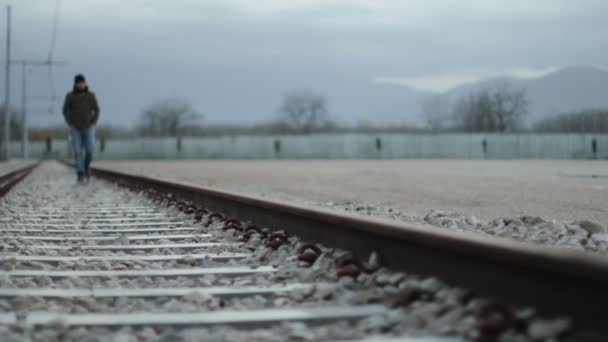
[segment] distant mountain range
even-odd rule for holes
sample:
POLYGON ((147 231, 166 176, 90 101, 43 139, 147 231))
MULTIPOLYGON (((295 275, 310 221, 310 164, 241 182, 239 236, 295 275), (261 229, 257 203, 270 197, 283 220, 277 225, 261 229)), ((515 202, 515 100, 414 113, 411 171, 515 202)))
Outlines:
MULTIPOLYGON (((456 87, 442 94, 454 101, 463 96, 498 82, 506 81, 515 87, 526 87, 529 103, 529 115, 526 122, 531 123, 543 118, 557 115, 566 112, 592 108, 608 108, 608 71, 593 67, 567 67, 538 78, 526 79, 507 77, 498 77, 456 87)), ((338 121, 350 123, 365 122, 377 125, 397 124, 405 122, 416 125, 423 125, 425 121, 422 112, 422 104, 425 99, 438 93, 417 90, 405 86, 376 84, 365 82, 354 82, 344 86, 333 84, 325 89, 320 89, 320 93, 327 96, 330 112, 338 121)))

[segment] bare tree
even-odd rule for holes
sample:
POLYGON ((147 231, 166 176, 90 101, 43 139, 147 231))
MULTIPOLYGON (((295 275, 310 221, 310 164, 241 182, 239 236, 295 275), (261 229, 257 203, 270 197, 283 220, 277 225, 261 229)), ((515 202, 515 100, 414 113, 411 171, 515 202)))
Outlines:
POLYGON ((295 133, 299 133, 308 134, 315 130, 321 129, 331 124, 328 115, 325 97, 309 91, 296 91, 285 95, 284 99, 279 111, 285 121, 295 133))
POLYGON ((527 110, 529 102, 527 96, 527 92, 525 88, 514 88, 507 82, 501 82, 496 84, 492 94, 492 103, 495 119, 496 130, 501 132, 518 130, 522 125, 524 117, 528 114, 527 110))
POLYGON ((138 134, 146 136, 177 136, 182 135, 195 126, 197 126, 196 123, 202 116, 194 110, 192 106, 189 102, 175 99, 167 99, 153 104, 145 109, 140 115, 139 123, 137 127, 138 134))
POLYGON ((481 90, 478 92, 461 98, 457 103, 454 110, 454 119, 456 122, 456 128, 468 132, 489 132, 496 131, 495 119, 493 113, 491 101, 491 96, 487 90, 481 90))
POLYGON ((527 93, 525 89, 513 88, 509 83, 496 83, 493 87, 485 88, 459 99, 454 108, 454 119, 456 123, 456 128, 469 132, 500 132, 515 131, 521 128, 528 106, 527 93))
POLYGON ((428 127, 431 131, 439 131, 447 127, 449 123, 450 117, 449 100, 446 96, 441 94, 437 94, 429 97, 423 101, 422 106, 423 113, 428 127))

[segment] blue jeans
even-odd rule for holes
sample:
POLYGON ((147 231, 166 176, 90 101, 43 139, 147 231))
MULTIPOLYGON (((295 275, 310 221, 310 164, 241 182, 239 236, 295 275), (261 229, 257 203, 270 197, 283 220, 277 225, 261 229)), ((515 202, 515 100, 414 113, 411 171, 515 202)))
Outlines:
POLYGON ((92 127, 83 129, 72 127, 70 130, 72 139, 75 161, 78 175, 89 175, 89 165, 92 159, 95 141, 95 127, 92 127))

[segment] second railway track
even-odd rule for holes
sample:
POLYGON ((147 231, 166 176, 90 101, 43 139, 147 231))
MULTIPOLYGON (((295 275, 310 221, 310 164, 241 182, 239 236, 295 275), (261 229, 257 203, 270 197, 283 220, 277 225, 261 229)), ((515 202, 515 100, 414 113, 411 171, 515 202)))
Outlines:
POLYGON ((386 222, 358 219, 207 190, 98 169, 95 174, 118 184, 95 178, 86 186, 75 185, 72 173, 64 166, 46 162, 9 193, 0 203, 0 235, 3 241, 0 259, 0 325, 5 338, 39 340, 192 340, 277 341, 288 340, 334 340, 448 335, 458 339, 542 340, 568 331, 570 340, 591 332, 606 333, 600 314, 607 303, 608 265, 603 258, 548 249, 535 250, 495 239, 472 239, 415 228, 407 232, 386 222), (398 271, 410 270, 429 275, 437 275, 470 290, 447 286, 437 279, 398 271), (490 301, 488 295, 541 309, 540 314, 529 308, 490 301), (550 320, 557 315, 571 317, 550 320))

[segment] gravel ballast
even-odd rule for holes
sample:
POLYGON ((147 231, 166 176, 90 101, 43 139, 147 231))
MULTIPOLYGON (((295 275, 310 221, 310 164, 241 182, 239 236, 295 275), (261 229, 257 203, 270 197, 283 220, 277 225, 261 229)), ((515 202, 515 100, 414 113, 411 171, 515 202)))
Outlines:
MULTIPOLYGON (((19 234, 2 232, 3 243, 0 257, 0 289, 132 289, 238 287, 267 287, 300 284, 305 286, 296 290, 262 295, 227 297, 208 295, 194 292, 183 296, 139 297, 73 297, 51 298, 38 295, 0 298, 0 314, 15 314, 17 318, 36 312, 75 314, 101 313, 112 314, 221 312, 225 310, 247 310, 352 306, 352 310, 368 305, 384 305, 383 313, 353 321, 339 320, 312 326, 301 322, 284 322, 264 328, 239 328, 228 326, 193 327, 158 326, 128 327, 69 327, 60 320, 51 325, 33 327, 23 323, 0 325, 3 340, 135 341, 139 340, 180 341, 258 341, 359 339, 375 337, 448 337, 450 341, 478 339, 481 335, 494 340, 513 341, 550 340, 570 331, 572 327, 569 317, 539 317, 533 308, 518 307, 494 302, 487 298, 479 298, 468 290, 449 286, 437 278, 392 271, 380 265, 376 254, 363 262, 368 270, 346 268, 350 275, 341 275, 337 263, 349 255, 348 251, 319 246, 321 254, 312 262, 300 260, 297 255, 304 242, 293 236, 275 248, 268 247, 266 239, 257 232, 245 240, 237 229, 224 229, 224 224, 216 220, 207 227, 174 207, 168 208, 156 205, 141 193, 132 192, 93 178, 87 186, 76 185, 73 173, 57 163, 45 163, 0 201, 0 228, 6 229, 17 223, 24 225, 34 221, 28 215, 46 207, 63 209, 53 212, 65 221, 75 223, 78 230, 69 236, 101 236, 87 231, 97 229, 101 224, 83 219, 82 208, 120 207, 125 211, 130 207, 150 208, 167 220, 180 221, 184 226, 197 227, 190 234, 201 235, 180 240, 149 240, 129 241, 126 234, 110 241, 115 244, 144 246, 157 244, 218 242, 231 244, 194 249, 162 248, 143 251, 86 250, 78 247, 84 245, 108 245, 107 241, 97 242, 72 240, 55 242, 19 239, 19 234), (176 269, 205 269, 244 266, 253 269, 263 266, 271 266, 272 272, 233 276, 210 275, 186 277, 141 276, 135 277, 11 277, 9 272, 19 270, 43 271, 126 271, 176 269), (477 317, 479 310, 490 305, 497 305, 513 313, 522 324, 513 325, 494 335, 488 335, 477 317), (167 261, 104 261, 76 260, 57 262, 15 260, 14 256, 106 256, 131 257, 151 255, 181 255, 182 259, 167 261), (246 258, 220 261, 187 257, 196 253, 242 253, 246 258), (53 245, 72 248, 46 251, 37 247, 53 245)), ((46 236, 53 228, 51 223, 46 231, 27 235, 46 236)), ((262 234, 271 232, 262 227, 262 234)))

